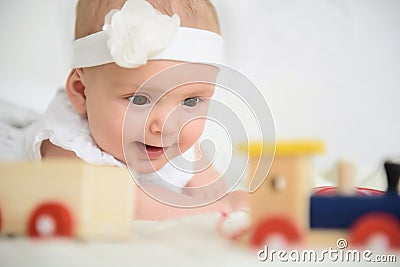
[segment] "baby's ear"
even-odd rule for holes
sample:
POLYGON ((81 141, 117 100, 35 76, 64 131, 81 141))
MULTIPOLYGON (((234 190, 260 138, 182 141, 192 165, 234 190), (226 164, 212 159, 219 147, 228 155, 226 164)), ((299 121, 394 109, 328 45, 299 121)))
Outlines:
POLYGON ((70 101, 73 106, 78 113, 84 115, 86 114, 86 105, 85 86, 83 81, 82 80, 84 74, 82 69, 72 69, 66 80, 66 94, 70 101))

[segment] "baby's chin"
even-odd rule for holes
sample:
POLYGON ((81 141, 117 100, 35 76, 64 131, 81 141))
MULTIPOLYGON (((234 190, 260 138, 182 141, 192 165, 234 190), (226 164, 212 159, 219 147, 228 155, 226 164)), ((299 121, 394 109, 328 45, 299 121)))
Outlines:
POLYGON ((152 159, 148 158, 146 159, 135 157, 135 156, 130 159, 125 157, 121 158, 116 158, 125 164, 133 173, 142 174, 147 174, 156 172, 162 169, 169 161, 173 160, 181 155, 189 149, 187 149, 184 151, 180 151, 174 147, 171 147, 168 151, 158 158, 152 159))

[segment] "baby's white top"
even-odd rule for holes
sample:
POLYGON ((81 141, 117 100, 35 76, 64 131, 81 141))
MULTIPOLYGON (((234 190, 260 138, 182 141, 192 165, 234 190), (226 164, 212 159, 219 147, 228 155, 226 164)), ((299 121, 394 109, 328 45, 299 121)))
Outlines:
MULTIPOLYGON (((103 151, 97 146, 90 133, 87 119, 83 117, 74 110, 66 95, 64 90, 60 90, 56 95, 41 118, 28 127, 25 133, 24 148, 27 158, 33 160, 41 160, 40 146, 42 142, 47 139, 53 144, 66 150, 73 151, 78 157, 87 162, 93 164, 102 164, 122 167, 126 169, 126 165, 109 154, 103 151)), ((162 169, 154 173, 144 174, 136 174, 134 175, 140 185, 149 184, 157 184, 176 192, 180 192, 182 188, 192 179, 193 174, 189 172, 180 170, 173 165, 173 163, 168 162, 162 169)), ((182 157, 194 163, 195 152, 193 147, 183 154, 172 161, 177 161, 182 157)), ((189 167, 194 168, 194 165, 189 167)))

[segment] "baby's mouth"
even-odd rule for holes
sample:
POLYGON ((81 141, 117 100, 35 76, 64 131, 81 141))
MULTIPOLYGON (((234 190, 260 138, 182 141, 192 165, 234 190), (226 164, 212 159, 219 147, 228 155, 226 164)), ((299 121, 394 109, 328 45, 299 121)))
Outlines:
POLYGON ((161 147, 148 145, 140 142, 136 142, 137 145, 140 151, 146 155, 149 159, 154 159, 158 158, 164 154, 164 150, 168 147, 161 147))

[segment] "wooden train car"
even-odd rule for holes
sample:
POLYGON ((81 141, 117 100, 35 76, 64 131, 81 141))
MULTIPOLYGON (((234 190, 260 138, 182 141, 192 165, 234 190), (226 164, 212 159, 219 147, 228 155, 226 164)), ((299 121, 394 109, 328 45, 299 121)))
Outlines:
MULTIPOLYGON (((341 185, 337 188, 321 188, 313 192, 311 177, 313 177, 312 158, 314 154, 323 152, 324 148, 323 143, 316 141, 298 141, 294 142, 277 142, 274 160, 270 170, 259 189, 250 195, 250 214, 252 225, 250 241, 253 246, 262 246, 272 236, 280 235, 288 244, 306 244, 312 246, 321 243, 334 243, 340 238, 345 238, 350 241, 350 245, 365 245, 374 237, 379 235, 385 238, 389 247, 395 249, 400 249, 400 197, 397 190, 400 173, 400 165, 387 162, 385 166, 388 176, 388 188, 386 192, 365 189, 353 189, 351 179, 352 169, 346 164, 339 170, 341 185), (359 194, 350 194, 355 191, 359 194), (368 192, 368 196, 362 192, 368 192)), ((253 143, 246 149, 240 149, 250 154, 250 178, 255 174, 258 164, 262 162, 261 152, 264 148, 258 143, 253 143)))
POLYGON ((68 236, 90 240, 94 239, 111 240, 118 240, 131 236, 134 207, 134 183, 130 177, 128 171, 116 167, 91 165, 78 160, 47 160, 39 162, 26 162, 0 163, 0 234, 5 235, 19 235, 24 234, 33 237, 68 236))

